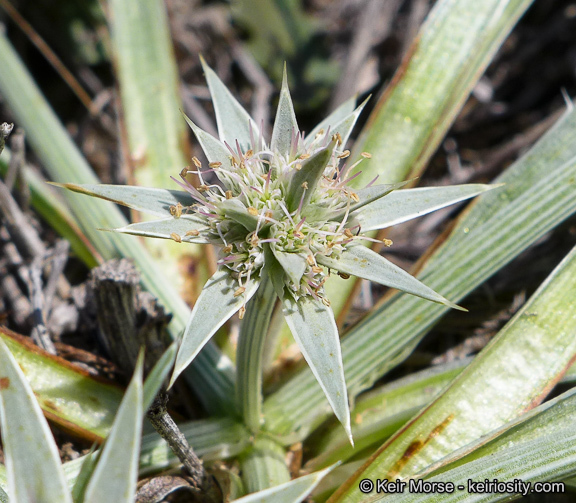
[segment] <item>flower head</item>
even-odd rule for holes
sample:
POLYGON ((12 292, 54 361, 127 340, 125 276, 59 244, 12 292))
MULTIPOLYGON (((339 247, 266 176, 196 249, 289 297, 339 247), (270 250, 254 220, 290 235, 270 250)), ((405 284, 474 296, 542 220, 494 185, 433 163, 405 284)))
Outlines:
POLYGON ((206 167, 193 157, 193 166, 183 169, 177 181, 184 192, 136 187, 66 185, 70 189, 109 199, 163 218, 156 220, 132 224, 116 231, 132 234, 171 239, 183 243, 211 243, 219 248, 218 270, 206 284, 194 307, 183 336, 171 382, 185 369, 217 330, 237 311, 243 317, 248 302, 260 287, 270 283, 281 302, 287 323, 339 420, 350 434, 349 412, 338 332, 323 285, 332 270, 344 277, 355 275, 452 307, 459 308, 377 253, 364 246, 367 241, 376 241, 366 234, 474 196, 490 188, 484 185, 473 185, 397 190, 403 183, 385 185, 372 183, 358 190, 351 187, 359 162, 371 156, 365 152, 351 162, 345 143, 364 105, 354 109, 354 99, 344 103, 307 136, 299 131, 285 76, 271 139, 266 142, 255 123, 209 67, 203 63, 214 104, 220 139, 215 138, 187 119, 208 160, 206 167), (193 185, 191 175, 196 175, 199 184, 193 185))

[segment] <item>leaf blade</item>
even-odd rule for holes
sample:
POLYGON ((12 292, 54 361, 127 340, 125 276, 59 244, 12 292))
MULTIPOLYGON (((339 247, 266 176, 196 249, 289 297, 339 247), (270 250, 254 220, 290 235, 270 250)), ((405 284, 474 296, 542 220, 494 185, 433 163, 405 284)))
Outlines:
POLYGON ((130 503, 134 501, 138 471, 138 466, 143 415, 142 398, 142 377, 143 355, 141 354, 129 386, 122 401, 110 433, 102 449, 98 462, 86 487, 84 498, 84 503, 98 503, 106 501, 114 501, 120 503, 130 503))
POLYGON ((283 299, 283 312, 288 325, 305 358, 328 400, 336 416, 346 431, 352 444, 348 398, 341 355, 339 336, 332 311, 320 301, 316 301, 310 297, 303 297, 296 301, 288 294, 283 299))
POLYGON ((359 211, 351 214, 350 218, 358 223, 364 231, 368 231, 387 228, 424 215, 445 207, 474 197, 486 191, 498 188, 498 186, 477 184, 467 184, 454 186, 417 188, 391 192, 386 196, 369 203, 359 211))
POLYGON ((372 250, 361 245, 353 245, 346 248, 339 259, 318 255, 317 259, 319 263, 327 267, 332 268, 344 273, 350 274, 376 282, 386 286, 400 290, 433 302, 439 303, 458 310, 464 309, 454 304, 430 288, 402 269, 372 250))
POLYGON ((253 137, 258 138, 259 132, 259 128, 250 116, 231 93, 212 69, 208 66, 202 57, 201 62, 210 91, 215 111, 219 136, 221 141, 227 143, 233 147, 237 140, 241 148, 245 151, 251 148, 251 132, 253 137))
POLYGON ((4 342, 0 339, 0 421, 7 468, 9 494, 13 501, 34 503, 40 501, 61 501, 67 503, 72 502, 63 473, 56 444, 46 421, 21 369, 4 342))
POLYGON ((216 331, 254 295, 259 285, 259 280, 253 278, 244 284, 245 292, 240 295, 235 295, 239 285, 225 268, 220 268, 206 284, 195 304, 187 324, 177 356, 174 370, 169 384, 170 388, 175 380, 196 356, 216 331))

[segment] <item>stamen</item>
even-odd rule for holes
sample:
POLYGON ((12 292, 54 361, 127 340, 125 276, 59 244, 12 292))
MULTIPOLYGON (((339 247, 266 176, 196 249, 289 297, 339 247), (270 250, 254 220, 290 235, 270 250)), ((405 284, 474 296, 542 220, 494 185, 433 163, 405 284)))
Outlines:
POLYGON ((181 236, 176 233, 171 233, 170 236, 173 240, 181 244, 182 240, 181 236))

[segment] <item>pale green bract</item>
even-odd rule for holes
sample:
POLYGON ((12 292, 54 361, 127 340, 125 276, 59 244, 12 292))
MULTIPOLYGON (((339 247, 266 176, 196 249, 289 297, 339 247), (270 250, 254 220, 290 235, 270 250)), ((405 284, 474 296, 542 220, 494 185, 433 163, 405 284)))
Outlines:
POLYGON ((209 162, 208 168, 195 159, 193 168, 184 169, 176 181, 184 191, 180 193, 159 189, 102 185, 66 185, 69 189, 113 201, 162 218, 117 228, 116 232, 194 243, 211 243, 219 248, 218 270, 205 286, 194 307, 183 336, 171 382, 187 367, 215 332, 236 313, 243 317, 248 302, 264 282, 271 281, 281 302, 287 322, 336 415, 345 428, 351 440, 349 410, 338 332, 323 285, 331 271, 368 279, 454 308, 458 307, 380 255, 360 246, 373 239, 362 232, 384 228, 475 196, 493 187, 481 184, 393 191, 404 184, 376 185, 375 180, 364 189, 355 190, 348 184, 357 174, 356 166, 371 156, 365 152, 359 160, 349 162, 345 144, 364 105, 354 109, 353 99, 344 103, 307 136, 299 131, 285 75, 270 143, 264 139, 256 124, 210 68, 203 62, 215 109, 220 138, 214 138, 187 119, 209 162), (396 205, 382 204, 392 191, 396 205), (200 185, 194 186, 189 177, 197 175, 200 185))

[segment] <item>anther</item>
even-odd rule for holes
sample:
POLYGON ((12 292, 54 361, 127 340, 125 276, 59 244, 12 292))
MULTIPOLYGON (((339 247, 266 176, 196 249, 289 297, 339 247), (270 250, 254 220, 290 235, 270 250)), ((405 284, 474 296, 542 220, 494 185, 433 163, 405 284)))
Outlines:
POLYGON ((175 233, 171 233, 170 236, 173 240, 179 243, 183 242, 181 236, 175 233))
POLYGON ((390 247, 393 243, 393 241, 389 239, 383 239, 382 242, 385 246, 390 247))
POLYGON ((246 309, 244 305, 239 309, 239 318, 241 321, 244 317, 246 312, 246 309))
POLYGON ((233 195, 232 191, 231 190, 227 190, 225 193, 225 196, 227 200, 232 199, 233 195))
POLYGON ((304 153, 299 156, 299 159, 303 160, 307 159, 311 157, 311 155, 309 154, 304 153))
POLYGON ((342 159, 346 158, 350 156, 350 151, 348 150, 344 150, 341 154, 337 156, 338 159, 342 159))
POLYGON ((315 264, 315 260, 314 256, 310 254, 306 258, 307 262, 310 266, 314 266, 315 264))
POLYGON ((227 245, 228 246, 223 247, 222 251, 227 254, 231 253, 233 248, 231 244, 227 245))
POLYGON ((330 300, 324 297, 322 297, 321 300, 324 305, 328 307, 330 307, 330 304, 331 306, 330 300))
POLYGON ((181 178, 185 178, 187 175, 189 171, 189 167, 186 167, 181 170, 180 175, 181 178))
POLYGON ((313 266, 311 269, 313 273, 318 274, 323 272, 323 271, 322 267, 317 266, 313 266))
POLYGON ((223 163, 216 161, 212 162, 210 162, 209 165, 210 168, 217 168, 223 165, 221 164, 223 163))
POLYGON ((302 168, 302 164, 300 163, 296 163, 294 167, 294 168, 296 171, 300 171, 302 168))
POLYGON ((198 158, 194 156, 193 158, 192 156, 192 161, 194 165, 198 168, 201 168, 201 163, 198 158))
POLYGON ((203 184, 199 186, 198 189, 199 192, 204 192, 209 190, 209 187, 207 185, 203 184))
POLYGON ((339 271, 337 274, 343 279, 345 279, 345 280, 350 278, 350 274, 344 273, 339 271))
POLYGON ((236 297, 237 297, 243 294, 246 290, 246 288, 244 287, 240 287, 234 292, 233 296, 236 297))
POLYGON ((249 214, 254 216, 258 216, 258 211, 253 207, 251 206, 247 208, 247 210, 249 214))
POLYGON ((350 229, 345 229, 344 231, 344 235, 349 238, 352 238, 354 236, 350 229))
POLYGON ((370 153, 366 152, 362 152, 360 155, 365 158, 369 159, 373 157, 372 156, 370 153))
POLYGON ((308 182, 306 181, 302 183, 301 186, 304 189, 308 189, 308 182))
POLYGON ((194 229, 192 230, 186 231, 185 236, 197 236, 201 233, 198 230, 194 229))
POLYGON ((179 218, 181 216, 183 207, 181 203, 179 202, 175 205, 170 206, 169 210, 171 215, 175 217, 175 218, 179 218))

